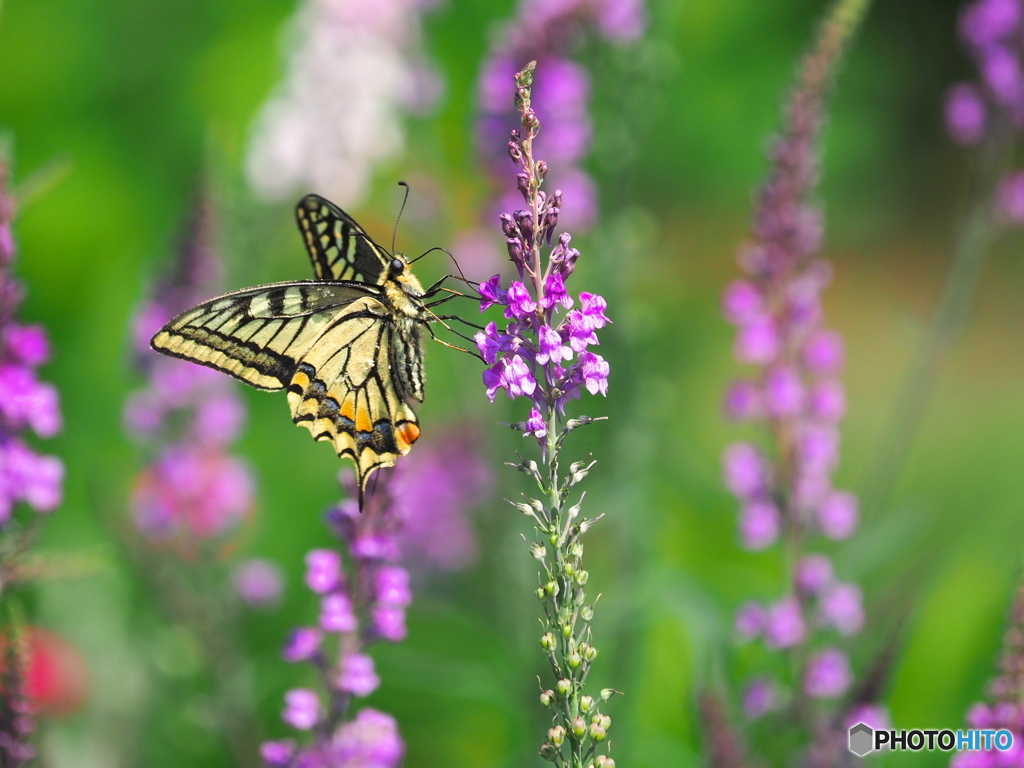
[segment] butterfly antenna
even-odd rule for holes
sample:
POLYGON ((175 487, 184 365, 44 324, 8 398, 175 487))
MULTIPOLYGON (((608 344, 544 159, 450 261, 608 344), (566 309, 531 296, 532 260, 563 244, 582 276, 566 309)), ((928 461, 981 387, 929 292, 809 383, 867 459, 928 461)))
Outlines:
POLYGON ((409 262, 411 264, 415 262, 434 251, 440 251, 447 254, 450 257, 459 273, 459 279, 466 284, 476 287, 480 284, 475 281, 470 280, 465 276, 460 264, 451 252, 443 247, 435 246, 409 262))
POLYGON ((398 226, 409 196, 410 188, 408 184, 404 181, 399 181, 397 184, 405 188, 405 193, 402 205, 394 226, 391 253, 395 254, 397 232, 398 226))

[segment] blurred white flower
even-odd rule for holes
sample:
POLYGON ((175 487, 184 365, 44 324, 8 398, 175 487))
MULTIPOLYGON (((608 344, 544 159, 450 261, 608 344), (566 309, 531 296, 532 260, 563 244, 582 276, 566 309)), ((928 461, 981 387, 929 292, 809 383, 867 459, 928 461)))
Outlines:
POLYGON ((305 0, 292 22, 287 37, 287 59, 285 79, 262 109, 256 121, 246 164, 248 180, 258 196, 269 202, 289 199, 312 191, 345 206, 358 204, 377 162, 400 153, 404 145, 402 113, 419 113, 431 108, 439 98, 443 83, 422 54, 420 13, 432 4, 421 0, 305 0))

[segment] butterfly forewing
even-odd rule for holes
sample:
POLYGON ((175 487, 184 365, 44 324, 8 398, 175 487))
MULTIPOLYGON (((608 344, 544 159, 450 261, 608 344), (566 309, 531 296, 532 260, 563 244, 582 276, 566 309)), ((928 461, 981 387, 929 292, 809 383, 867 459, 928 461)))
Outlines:
POLYGON ((310 256, 318 280, 353 280, 378 285, 386 274, 390 256, 374 242, 353 219, 332 203, 317 195, 310 194, 303 198, 296 207, 296 217, 310 256))

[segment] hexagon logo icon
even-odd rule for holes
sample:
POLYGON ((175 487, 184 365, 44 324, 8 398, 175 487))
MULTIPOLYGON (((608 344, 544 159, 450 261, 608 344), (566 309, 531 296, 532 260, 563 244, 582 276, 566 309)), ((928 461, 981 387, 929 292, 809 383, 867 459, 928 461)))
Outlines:
POLYGON ((860 722, 850 728, 848 746, 850 752, 860 757, 864 757, 873 751, 873 729, 865 723, 860 722))

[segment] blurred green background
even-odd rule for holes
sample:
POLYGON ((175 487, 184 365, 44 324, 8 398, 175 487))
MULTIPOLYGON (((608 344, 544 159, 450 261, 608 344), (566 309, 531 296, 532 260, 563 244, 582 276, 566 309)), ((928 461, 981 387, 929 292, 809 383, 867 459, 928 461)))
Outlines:
MULTIPOLYGON (((167 264, 199 174, 211 168, 221 193, 229 288, 308 275, 289 207, 252 204, 243 189, 240 170, 255 113, 282 75, 281 32, 294 3, 216 0, 6 0, 0 10, 0 125, 13 139, 19 180, 46 166, 61 177, 19 212, 19 271, 30 290, 21 315, 50 329, 56 356, 43 374, 59 386, 67 428, 48 448, 67 461, 66 502, 47 525, 39 550, 61 559, 94 558, 103 564, 93 576, 44 582, 27 597, 31 622, 62 634, 85 654, 91 674, 90 703, 70 718, 44 723, 41 739, 48 766, 226 766, 231 758, 203 720, 209 689, 194 636, 166 621, 111 535, 142 459, 120 427, 124 397, 140 382, 129 366, 129 324, 149 281, 167 264)), ((734 503, 719 480, 722 448, 748 433, 721 418, 721 391, 738 369, 731 359, 732 334, 717 310, 723 285, 737 276, 735 249, 746 238, 753 190, 765 174, 764 150, 799 55, 826 4, 815 0, 652 0, 650 30, 636 55, 596 46, 584 58, 595 74, 595 144, 588 165, 598 181, 606 220, 585 238, 576 288, 607 294, 612 325, 603 350, 613 369, 607 401, 585 401, 586 413, 610 415, 609 423, 580 432, 569 454, 592 452, 599 463, 589 482, 589 514, 607 513, 587 551, 593 593, 604 593, 596 620, 597 686, 612 685, 628 694, 614 702, 614 756, 620 765, 697 765, 703 748, 693 702, 699 685, 734 677, 757 660, 731 650, 731 613, 743 599, 777 594, 782 566, 776 555, 743 553, 736 545, 734 503)), ((852 649, 860 669, 890 642, 898 649, 886 694, 897 727, 958 727, 990 677, 1024 542, 1024 301, 1024 241, 1012 232, 991 252, 966 329, 944 370, 895 495, 881 508, 866 509, 859 535, 834 550, 841 574, 864 585, 869 624, 852 649)), ((909 361, 937 302, 969 186, 970 162, 943 136, 941 106, 944 90, 971 71, 955 40, 956 1, 876 3, 841 73, 827 133, 823 187, 836 280, 826 295, 827 318, 847 338, 849 412, 837 485, 862 491, 909 361)), ((375 650, 383 684, 369 702, 397 716, 408 745, 406 766, 505 766, 533 764, 545 725, 534 676, 544 673, 535 635, 532 564, 519 537, 525 522, 500 499, 518 494, 522 477, 500 466, 522 443, 498 424, 523 417, 504 402, 487 404, 473 359, 431 348, 424 426, 473 416, 485 423, 501 492, 475 516, 483 555, 478 567, 421 584, 411 611, 408 641, 375 650)), ((282 608, 245 617, 244 636, 265 736, 281 736, 281 694, 306 674, 278 659, 287 630, 310 620, 316 605, 301 581, 305 551, 331 544, 320 513, 338 498, 336 457, 289 424, 282 397, 245 390, 250 422, 239 447, 259 475, 259 512, 239 551, 279 562, 289 579, 282 608)), ((451 0, 426 16, 425 45, 447 85, 435 114, 411 121, 406 155, 377 167, 373 195, 355 214, 383 241, 398 209, 397 178, 435 178, 436 215, 404 222, 399 241, 422 251, 475 224, 481 179, 473 135, 475 81, 493 23, 513 13, 506 0, 451 0)), ((939 756, 903 755, 900 764, 932 764, 939 756)), ((426 280, 444 267, 423 261, 426 280)))

